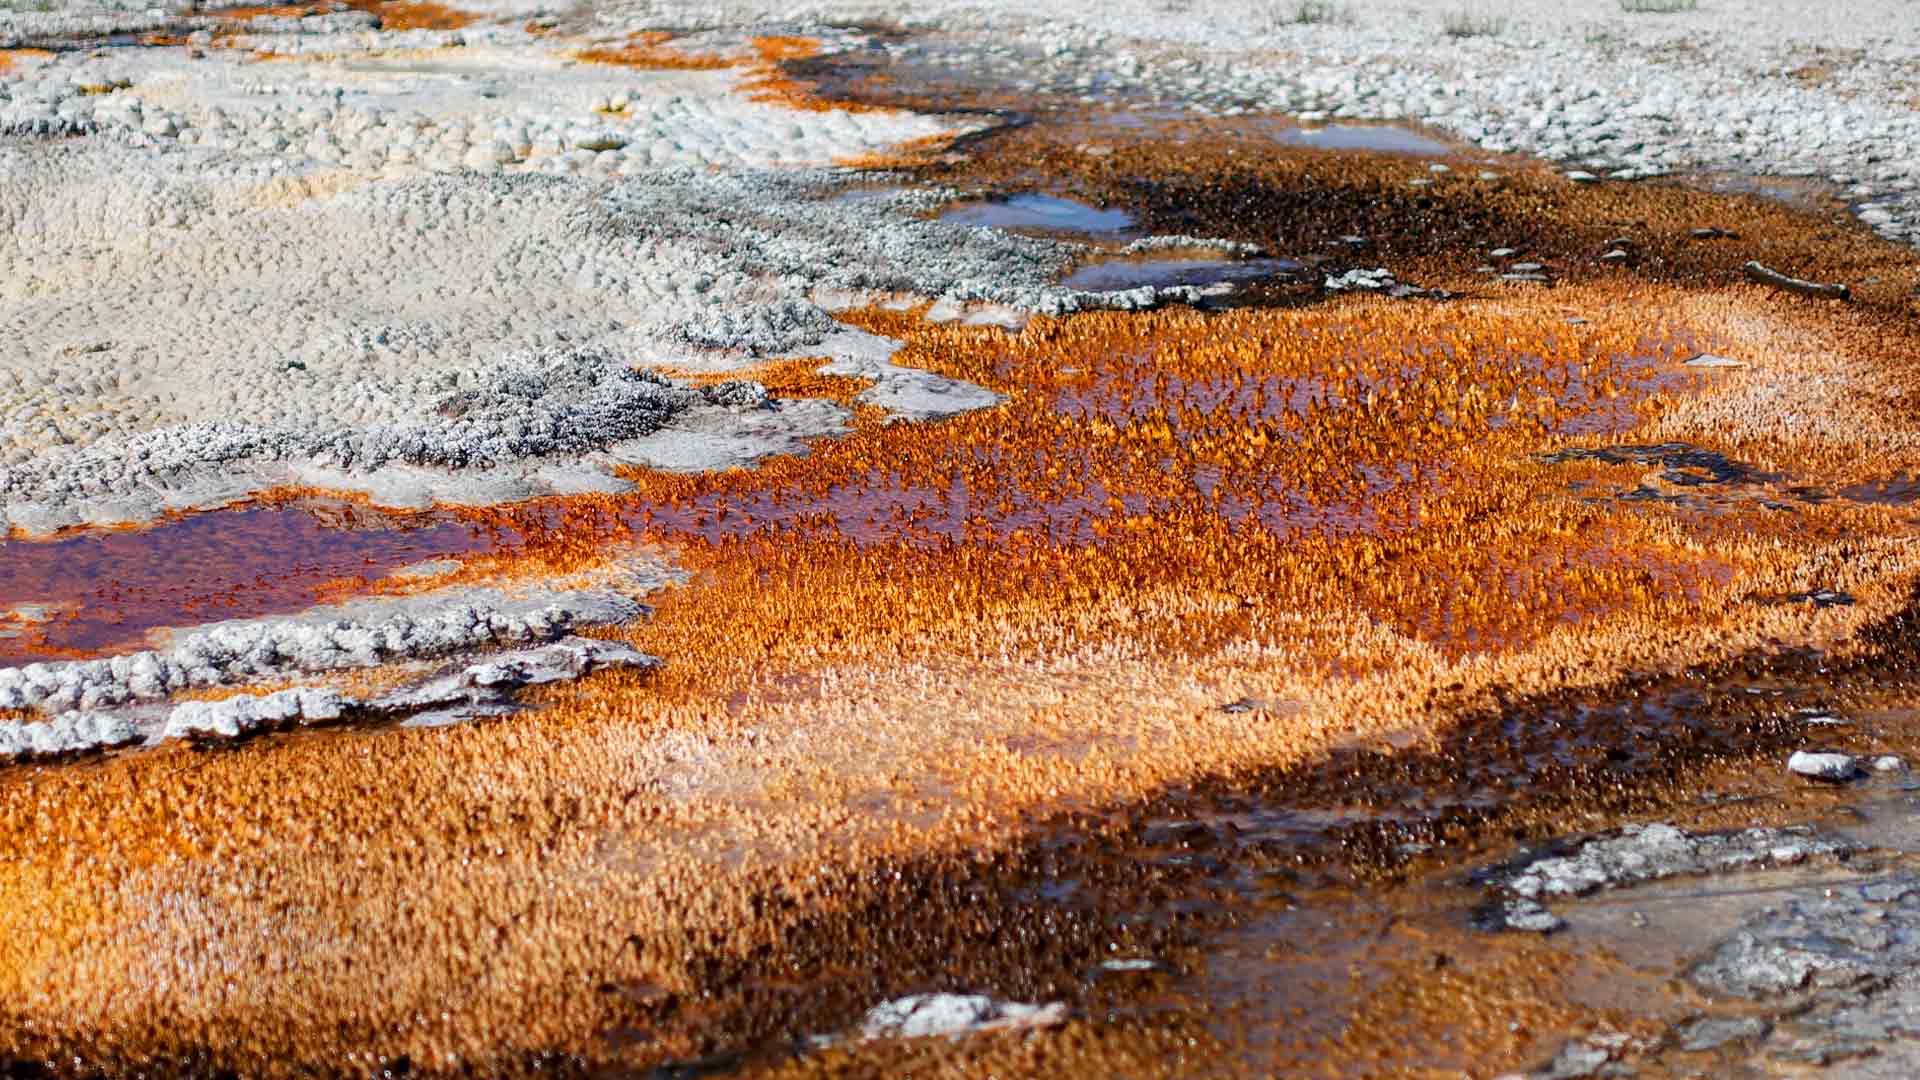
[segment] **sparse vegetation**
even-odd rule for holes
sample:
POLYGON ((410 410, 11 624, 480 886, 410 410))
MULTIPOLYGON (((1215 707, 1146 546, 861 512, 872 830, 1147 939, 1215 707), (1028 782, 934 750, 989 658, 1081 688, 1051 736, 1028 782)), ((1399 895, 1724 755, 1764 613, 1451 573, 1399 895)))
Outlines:
POLYGON ((1507 20, 1505 16, 1484 13, 1467 10, 1460 10, 1444 14, 1442 22, 1443 31, 1448 37, 1459 38, 1497 36, 1506 30, 1507 20))
POLYGON ((1697 9, 1699 0, 1619 0, 1620 7, 1623 12, 1635 14, 1644 13, 1657 13, 1664 14, 1684 12, 1697 9))
POLYGON ((1354 20, 1354 10, 1348 5, 1327 0, 1276 0, 1270 7, 1271 21, 1274 26, 1334 24, 1351 24, 1354 20))

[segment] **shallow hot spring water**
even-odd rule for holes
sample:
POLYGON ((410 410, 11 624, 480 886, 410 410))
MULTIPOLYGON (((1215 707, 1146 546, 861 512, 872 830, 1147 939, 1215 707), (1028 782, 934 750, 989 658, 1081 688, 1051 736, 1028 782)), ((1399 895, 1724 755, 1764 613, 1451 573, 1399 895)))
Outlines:
POLYGON ((280 505, 255 505, 173 518, 140 530, 76 531, 43 540, 0 540, 0 663, 16 664, 143 647, 142 636, 149 630, 293 611, 363 590, 368 582, 415 564, 497 547, 515 539, 500 529, 442 514, 391 515, 346 503, 311 501, 280 505))
MULTIPOLYGON (((0 649, 13 662, 129 645, 150 628, 290 610, 364 589, 368 582, 424 560, 634 538, 752 553, 809 544, 864 553, 963 553, 989 563, 1010 547, 1088 551, 1179 527, 1318 544, 1385 538, 1424 528, 1423 515, 1477 483, 1469 444, 1529 424, 1556 435, 1606 435, 1631 428, 1637 402, 1667 386, 1686 340, 1651 335, 1626 354, 1552 341, 1542 354, 1472 350, 1441 340, 1386 340, 1364 319, 1320 327, 1306 366, 1289 367, 1283 346, 1208 354, 1237 325, 1272 333, 1264 312, 1216 318, 1179 313, 1111 322, 1160 328, 1026 356, 983 334, 969 339, 992 356, 949 358, 966 375, 1008 395, 1005 404, 936 425, 898 425, 817 446, 811 456, 705 477, 639 478, 633 496, 543 503, 495 514, 384 515, 333 503, 255 506, 183 518, 149 529, 0 543, 0 604, 31 614, 0 649), (1494 388, 1512 401, 1475 412, 1445 397, 1455 387, 1494 388)), ((1631 744, 1621 755, 1585 743, 1557 719, 1523 760, 1505 756, 1479 772, 1442 768, 1426 781, 1366 785, 1380 802, 1358 803, 1341 790, 1302 791, 1147 824, 1139 853, 1199 882, 1198 893, 1156 896, 1142 920, 1247 914, 1249 930, 1212 943, 1215 958, 1175 981, 1166 967, 1089 972, 1089 983, 1117 988, 1138 1016, 1163 1008, 1206 1014, 1246 996, 1276 972, 1301 971, 1330 985, 1345 973, 1338 966, 1288 967, 1304 942, 1332 957, 1372 958, 1383 917, 1369 908, 1341 922, 1298 914, 1320 892, 1352 896, 1342 878, 1281 878, 1259 872, 1262 846, 1291 852, 1407 825, 1405 809, 1469 814, 1522 794, 1521 778, 1594 759, 1628 768, 1648 760, 1631 744), (1127 979, 1151 982, 1145 993, 1124 989, 1127 979)), ((1365 991, 1301 992, 1265 995, 1274 1008, 1227 1027, 1290 1033, 1252 1050, 1266 1061, 1343 1037, 1344 1011, 1365 991)), ((1401 628, 1449 648, 1496 651, 1509 641, 1511 630, 1413 614, 1401 628)), ((1521 582, 1525 589, 1608 562, 1608 553, 1584 551, 1521 582)), ((1675 591, 1693 588, 1699 570, 1680 566, 1655 575, 1675 591)), ((1572 599, 1552 617, 1576 621, 1590 612, 1586 600, 1572 599)), ((1074 880, 1050 882, 1045 903, 1073 898, 1074 880)), ((1615 724, 1612 748, 1638 737, 1632 724, 1615 724)), ((1387 948, 1394 963, 1432 950, 1387 948)), ((1465 589, 1474 568, 1450 567, 1465 589)), ((1503 571, 1527 579, 1532 563, 1503 571)), ((1229 711, 1263 706, 1223 701, 1229 711)))
MULTIPOLYGON (((1068 288, 1092 292, 1113 292, 1145 287, 1199 286, 1260 281, 1301 270, 1301 264, 1289 259, 1267 258, 1238 259, 1214 253, 1188 251, 1154 255, 1090 254, 1060 282, 1068 288)), ((950 223, 1048 235, 1067 235, 1095 241, 1115 241, 1139 236, 1132 213, 1116 208, 1101 209, 1067 197, 1023 192, 1008 197, 956 203, 941 212, 939 219, 950 223)))
MULTIPOLYGON (((1004 358, 983 374, 1013 400, 948 425, 956 440, 929 463, 904 447, 897 466, 883 453, 854 462, 828 442, 809 459, 693 483, 672 496, 640 493, 575 516, 561 499, 494 514, 391 514, 331 501, 248 506, 172 519, 142 530, 78 532, 49 539, 0 541, 0 662, 23 663, 139 647, 150 629, 293 611, 345 598, 412 564, 478 553, 512 553, 577 541, 580 528, 678 543, 802 534, 870 546, 1000 545, 1014 539, 1072 546, 1100 543, 1109 532, 1159 518, 1210 517, 1227 529, 1329 537, 1387 534, 1414 526, 1422 504, 1460 481, 1452 438, 1436 427, 1382 458, 1367 408, 1377 399, 1409 397, 1404 407, 1425 408, 1424 371, 1454 365, 1448 346, 1411 350, 1374 371, 1260 373, 1225 367, 1189 370, 1163 364, 1150 337, 1139 348, 1088 352, 1079 363, 1004 358), (1342 470, 1302 469, 1305 458, 1329 454, 1350 460, 1342 470)), ((1543 368, 1529 407, 1565 434, 1598 434, 1631 424, 1635 397, 1663 385, 1672 347, 1648 342, 1645 357, 1594 360, 1610 374, 1553 364, 1543 368)), ((1356 323, 1350 347, 1371 349, 1356 323)))
POLYGON ((1122 209, 1100 209, 1075 200, 1051 195, 1024 193, 1002 199, 958 203, 942 212, 941 220, 957 224, 1013 230, 1029 230, 1100 235, 1123 234, 1133 228, 1133 215, 1122 209))
POLYGON ((1218 257, 1171 257, 1167 258, 1122 258, 1088 262, 1077 268, 1060 282, 1066 287, 1091 292, 1114 292, 1142 287, 1200 286, 1261 281, 1299 271, 1302 264, 1290 259, 1261 258, 1233 260, 1218 257))

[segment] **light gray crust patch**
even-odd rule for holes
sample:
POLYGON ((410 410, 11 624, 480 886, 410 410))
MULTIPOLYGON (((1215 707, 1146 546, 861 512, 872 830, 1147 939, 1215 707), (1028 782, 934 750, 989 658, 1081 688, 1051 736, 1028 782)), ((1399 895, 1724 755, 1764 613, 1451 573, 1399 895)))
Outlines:
MULTIPOLYGON (((301 484, 363 493, 382 505, 481 504, 621 485, 581 465, 595 453, 672 468, 731 467, 839 430, 823 407, 780 404, 783 422, 734 402, 730 431, 712 394, 669 383, 634 366, 722 367, 780 354, 834 355, 822 342, 841 331, 810 294, 886 290, 1029 312, 1148 306, 1196 295, 1190 288, 1081 295, 1053 284, 1078 247, 922 219, 884 202, 837 204, 815 198, 830 173, 652 173, 595 187, 580 179, 527 175, 381 181, 298 207, 235 209, 228 181, 189 180, 161 169, 128 181, 99 174, 111 165, 107 151, 0 152, 0 182, 25 196, 0 206, 22 277, 0 285, 0 529, 40 535, 70 525, 137 523, 166 511, 217 507, 280 484, 301 484), (136 220, 177 221, 143 244, 116 241, 71 218, 91 206, 90 222, 115 216, 124 194, 136 220)), ((919 419, 992 404, 993 395, 889 367, 866 402, 919 419)))
POLYGON ((596 460, 673 472, 699 472, 749 466, 769 454, 806 454, 811 439, 841 435, 851 430, 851 413, 832 401, 810 399, 779 402, 778 406, 743 409, 711 405, 688 410, 649 436, 614 445, 596 460))
POLYGON ((295 687, 262 695, 239 695, 215 701, 187 701, 168 707, 153 705, 110 711, 70 712, 46 721, 0 722, 0 760, 27 758, 39 760, 67 757, 144 742, 150 746, 168 740, 188 740, 201 744, 218 744, 266 732, 349 720, 402 722, 406 726, 438 726, 518 711, 511 695, 522 687, 575 679, 605 668, 648 668, 659 661, 620 643, 568 636, 540 645, 497 652, 451 672, 415 682, 371 699, 357 699, 330 688, 295 687))
POLYGON ((70 712, 92 713, 162 700, 176 691, 232 684, 246 680, 375 666, 384 663, 446 656, 480 649, 543 643, 569 635, 578 626, 621 623, 641 615, 645 609, 633 596, 672 579, 665 567, 631 565, 622 589, 530 589, 512 594, 496 590, 449 588, 409 597, 374 598, 312 609, 297 616, 236 620, 175 632, 163 647, 103 659, 38 663, 0 669, 0 708, 34 710, 55 718, 70 712))
MULTIPOLYGON (((734 467, 844 429, 825 406, 805 405, 777 418, 630 370, 645 366, 695 370, 817 348, 838 326, 814 296, 897 294, 933 300, 966 321, 1017 328, 1028 314, 1150 307, 1210 295, 1187 286, 1084 293, 1058 284, 1088 246, 939 221, 927 213, 958 192, 910 189, 858 200, 835 197, 849 185, 900 178, 821 165, 921 137, 976 131, 999 121, 890 111, 793 111, 736 92, 742 72, 640 72, 568 61, 515 22, 481 23, 460 32, 371 33, 361 12, 336 17, 250 21, 246 46, 318 58, 298 65, 243 64, 238 50, 91 50, 21 63, 1 81, 0 184, 0 472, 0 531, 42 535, 66 526, 138 523, 166 511, 214 508, 280 484, 305 484, 365 494, 380 505, 489 504, 547 494, 621 490, 606 462, 684 469, 734 467)), ((948 415, 998 400, 986 392, 889 368, 865 400, 908 420, 948 415)), ((96 20, 0 12, 0 33, 56 34, 156 29, 146 11, 112 9, 96 20)), ((750 32, 737 26, 683 39, 686 48, 744 49, 750 32)), ((845 29, 806 27, 828 50, 875 47, 875 38, 845 29)), ((1164 243, 1241 250, 1203 237, 1140 240, 1130 251, 1164 243)), ((204 30, 203 19, 162 17, 175 31, 204 30)))
POLYGON ((875 384, 855 397, 858 402, 887 410, 891 421, 939 419, 999 404, 1003 396, 978 386, 918 369, 895 364, 892 359, 903 343, 853 328, 842 328, 824 341, 813 353, 830 356, 832 361, 818 370, 822 374, 870 379, 875 384))
POLYGON ((0 494, 6 498, 6 524, 26 532, 45 532, 65 525, 140 520, 166 510, 222 504, 273 482, 326 484, 385 497, 389 505, 419 505, 452 494, 451 473, 464 469, 482 473, 528 459, 578 455, 651 432, 675 414, 705 400, 703 393, 672 385, 657 375, 632 369, 602 348, 548 350, 513 359, 490 369, 443 373, 434 388, 420 388, 427 405, 408 420, 353 428, 301 429, 286 418, 270 426, 239 422, 202 423, 106 437, 85 446, 53 448, 16 465, 0 467, 0 494), (448 483, 433 484, 435 474, 449 476, 448 483))
POLYGON ((1617 888, 1673 877, 1797 864, 1815 856, 1845 856, 1856 846, 1842 838, 1818 834, 1807 828, 1756 828, 1730 833, 1691 833, 1665 823, 1625 826, 1615 835, 1587 841, 1571 854, 1542 858, 1489 875, 1491 885, 1511 896, 1529 899, 1582 896, 1602 889, 1617 888))

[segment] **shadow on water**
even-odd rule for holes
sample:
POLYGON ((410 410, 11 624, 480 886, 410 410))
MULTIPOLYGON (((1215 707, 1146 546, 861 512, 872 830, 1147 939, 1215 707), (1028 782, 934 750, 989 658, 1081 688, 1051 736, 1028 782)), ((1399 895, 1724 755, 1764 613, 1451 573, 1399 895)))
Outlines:
POLYGON ((1238 260, 1221 257, 1174 257, 1170 258, 1120 258, 1083 263, 1061 281, 1064 287, 1092 292, 1122 291, 1147 286, 1159 287, 1194 286, 1265 281, 1297 273, 1303 266, 1294 260, 1262 258, 1238 260))
MULTIPOLYGON (((1840 697, 1914 687, 1920 644, 1912 607, 1861 635, 1876 654, 1841 665, 1812 650, 1752 656, 1660 677, 1630 677, 1604 687, 1500 698, 1425 745, 1353 746, 1301 766, 1180 786, 1139 802, 1035 820, 1011 852, 957 864, 935 858, 875 868, 877 899, 810 921, 768 957, 719 959, 706 971, 717 999, 769 1010, 795 1031, 844 1031, 866 1007, 899 994, 941 989, 1068 1003, 1078 1016, 1102 1026, 1200 1026, 1218 1043, 1217 1075, 1401 1075, 1392 1068, 1474 1070, 1492 1059, 1540 1063, 1591 1015, 1633 1016, 1667 1026, 1694 1006, 1667 983, 1693 942, 1643 934, 1634 948, 1662 963, 1624 964, 1606 950, 1611 938, 1547 945, 1537 937, 1477 930, 1472 913, 1485 896, 1468 870, 1542 851, 1621 821, 1662 814, 1701 829, 1735 828, 1813 811, 1783 794, 1786 777, 1754 767, 1820 737, 1805 718, 1840 697), (878 968, 832 961, 847 939, 907 943, 878 968), (747 1005, 769 970, 814 972, 747 1005)), ((738 1017, 713 1016, 711 1051, 738 1053, 734 1071, 745 1076, 813 1053, 791 1036, 728 1041, 738 1017)), ((1244 700, 1222 706, 1252 724, 1271 723, 1285 712, 1244 700)), ((1681 904, 1696 884, 1654 887, 1681 904)), ((1605 913, 1582 916, 1584 926, 1621 922, 1605 913)), ((944 1050, 962 1060, 983 1042, 944 1050)), ((905 1050, 876 1046, 876 1061, 905 1050)))

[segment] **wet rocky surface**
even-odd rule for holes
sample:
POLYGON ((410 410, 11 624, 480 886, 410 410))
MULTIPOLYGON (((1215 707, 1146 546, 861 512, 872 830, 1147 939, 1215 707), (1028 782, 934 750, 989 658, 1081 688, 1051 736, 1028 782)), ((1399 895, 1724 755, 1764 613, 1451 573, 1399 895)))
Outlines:
MULTIPOLYGON (((1845 1075, 1910 1075, 1920 1002, 1920 830, 1904 760, 1917 760, 1912 610, 1864 634, 1866 654, 1838 656, 1804 646, 1542 695, 1501 694, 1433 734, 1345 747, 1299 767, 1201 779, 1138 799, 1020 821, 1020 842, 994 855, 895 859, 865 869, 847 904, 828 903, 746 956, 691 941, 694 988, 607 981, 596 990, 623 1019, 602 1033, 606 1047, 665 1058, 652 1076, 985 1070, 1001 1054, 1076 1040, 1152 1051, 1165 1074, 1388 1074, 1509 1064, 1534 1077, 1768 1074, 1825 1066, 1845 1075)), ((1727 285, 1743 264, 1722 203, 1646 221, 1640 195, 1585 202, 1592 219, 1569 221, 1561 189, 1537 178, 1510 182, 1512 163, 1315 159, 1341 182, 1224 167, 1226 154, 1263 140, 1416 159, 1448 150, 1414 131, 1342 125, 1318 130, 1258 116, 1212 147, 1127 146, 1129 135, 1177 122, 1126 109, 1062 135, 1009 129, 1007 150, 980 142, 983 161, 915 165, 918 180, 968 179, 998 194, 948 222, 1119 242, 1137 232, 1224 237, 1249 249, 1214 258, 1126 257, 1085 263, 1060 283, 1070 289, 1246 284, 1255 303, 1319 303, 1358 291, 1414 301, 1458 295, 1412 284, 1494 259, 1492 288, 1525 288, 1627 271, 1664 283, 1727 285), (1515 213, 1544 192, 1560 216, 1515 213)), ((165 731, 201 746, 363 713, 420 727, 515 709, 520 690, 606 667, 653 668, 652 657, 574 637, 439 668, 428 678, 362 702, 299 689, 169 713, 165 731)), ((1693 513, 1731 492, 1784 501, 1791 479, 1706 445, 1653 442, 1560 449, 1542 464, 1639 468, 1652 479, 1608 496, 1693 513)), ((898 416, 929 419, 950 394, 861 352, 833 370, 877 379, 898 416)), ((209 1072, 190 1046, 144 1059, 114 1055, 18 1065, 22 1073, 209 1072)), ((1219 710, 1250 725, 1284 722, 1287 703, 1223 694, 1219 710)), ((604 1074, 597 1062, 559 1050, 514 1065, 547 1074, 604 1074)), ((464 550, 461 536, 371 554, 384 564, 464 550)), ((1811 612, 1854 602, 1848 593, 1818 586, 1780 597, 1811 612)), ((1900 475, 1841 498, 1903 504, 1909 483, 1900 475)), ((1855 249, 1805 271, 1826 280, 1868 265, 1855 249)), ((1900 311, 1892 282, 1853 296, 1868 311, 1900 311)), ((431 1070, 399 1057, 347 1065, 398 1075, 431 1070)), ((1742 365, 1688 363, 1715 378, 1742 365)), ((771 889, 767 907, 801 904, 771 889)))
MULTIPOLYGON (((1911 753, 1919 734, 1910 614, 1876 629, 1880 655, 1844 664, 1812 654, 1754 667, 1737 664, 1510 704, 1467 720, 1440 747, 1362 750, 1271 775, 1168 792, 1150 802, 1036 824, 1022 853, 942 886, 992 915, 961 923, 986 937, 937 968, 810 985, 809 991, 851 995, 821 1015, 859 1031, 861 984, 879 1012, 886 994, 959 994, 950 1012, 995 1020, 1000 1001, 1040 1001, 1048 1021, 1130 1032, 1183 1030, 1196 1017, 1212 1054, 1200 1075, 1466 1071, 1504 1057, 1525 1077, 1783 1075, 1831 1065, 1838 1075, 1900 1076, 1916 1055, 1914 953, 1920 942, 1920 786, 1887 750, 1911 753), (1809 782, 1786 767, 1796 746, 1841 742, 1874 767, 1847 784, 1809 782), (1488 978, 1513 993, 1508 1008, 1454 1029, 1462 1042, 1432 1041, 1411 1001, 1470 1011, 1489 1007, 1488 978), (983 941, 1028 940, 1029 927, 1073 931, 997 959, 983 941)), ((868 1034, 861 1061, 934 1063, 965 1072, 1024 1037, 954 1027, 929 1043, 900 1028, 868 1034)), ((775 1041, 720 1051, 703 1066, 731 1076, 837 1071, 832 1041, 775 1041)), ((916 912, 866 909, 857 916, 867 933, 913 918, 920 931, 941 934, 940 902, 916 912)), ((1243 716, 1265 715, 1261 702, 1237 702, 1243 716)), ((748 975, 715 971, 717 989, 748 975)))

